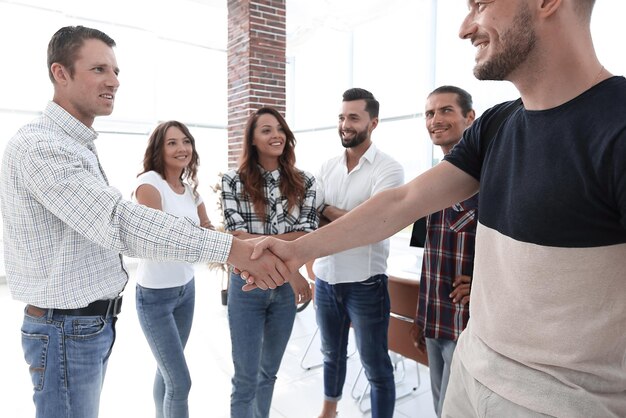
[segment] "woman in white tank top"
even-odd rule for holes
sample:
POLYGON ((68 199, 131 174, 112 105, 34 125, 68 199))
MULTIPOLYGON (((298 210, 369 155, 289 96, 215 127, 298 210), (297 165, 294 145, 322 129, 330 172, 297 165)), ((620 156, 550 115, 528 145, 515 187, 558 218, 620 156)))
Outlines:
MULTIPOLYGON (((191 379, 183 351, 190 333, 194 311, 195 294, 193 265, 185 262, 161 262, 141 259, 137 269, 136 307, 141 327, 157 362, 157 368, 153 390, 157 418, 188 418, 188 396, 191 384, 191 379)), ((176 121, 168 121, 157 126, 149 139, 143 162, 143 171, 138 177, 134 195, 138 203, 180 217, 185 217, 191 222, 206 228, 212 228, 203 202, 196 190, 198 184, 196 176, 199 157, 195 148, 195 140, 185 125, 176 121)))

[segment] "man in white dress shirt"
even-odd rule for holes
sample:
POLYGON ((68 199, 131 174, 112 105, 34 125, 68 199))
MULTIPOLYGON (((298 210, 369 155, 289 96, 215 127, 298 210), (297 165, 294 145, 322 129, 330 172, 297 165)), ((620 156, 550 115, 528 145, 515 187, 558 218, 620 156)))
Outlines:
MULTIPOLYGON (((395 403, 395 388, 392 365, 388 353, 387 337, 390 307, 387 289, 386 262, 389 251, 388 239, 372 244, 341 252, 316 260, 313 268, 316 278, 315 296, 317 321, 321 332, 324 361, 324 404, 320 418, 334 417, 337 413, 337 404, 341 397, 346 374, 347 346, 349 327, 353 327, 361 360, 371 387, 372 417, 392 417, 395 403)), ((402 185, 404 180, 403 170, 400 164, 376 148, 371 139, 372 131, 377 127, 379 104, 372 94, 364 89, 354 88, 344 91, 342 106, 338 121, 338 132, 346 152, 325 162, 316 178, 318 185, 318 209, 322 217, 331 222, 342 216, 380 191, 402 185)))

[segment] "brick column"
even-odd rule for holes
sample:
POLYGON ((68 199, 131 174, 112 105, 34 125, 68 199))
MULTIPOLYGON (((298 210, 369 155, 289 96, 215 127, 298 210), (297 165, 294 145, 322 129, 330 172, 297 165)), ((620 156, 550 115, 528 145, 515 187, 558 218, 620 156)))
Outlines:
POLYGON ((260 107, 266 105, 276 107, 284 116, 286 94, 285 90, 286 42, 286 0, 228 0, 228 148, 228 167, 234 169, 241 150, 246 120, 251 113, 260 107))

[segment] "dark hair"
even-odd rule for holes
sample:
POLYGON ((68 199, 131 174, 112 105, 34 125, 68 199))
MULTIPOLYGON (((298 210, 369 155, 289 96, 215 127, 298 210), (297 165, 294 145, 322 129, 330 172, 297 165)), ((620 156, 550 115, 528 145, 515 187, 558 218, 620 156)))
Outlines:
POLYGON ((379 113, 379 103, 371 92, 361 88, 353 88, 346 90, 343 94, 343 101, 346 102, 347 101, 364 100, 366 101, 366 105, 365 109, 368 113, 372 119, 378 117, 379 113))
POLYGON ((462 114, 465 118, 469 112, 473 109, 473 103, 472 96, 465 90, 461 88, 454 86, 449 85, 445 85, 437 88, 431 92, 428 96, 429 97, 433 95, 449 93, 456 94, 457 98, 457 103, 462 110, 462 114))
POLYGON ((253 144, 254 134, 259 116, 266 114, 274 115, 285 133, 286 139, 284 150, 278 159, 281 179, 279 187, 282 195, 286 197, 288 202, 287 212, 294 206, 300 206, 306 193, 303 173, 295 167, 295 149, 296 139, 282 115, 275 109, 271 107, 262 107, 252 114, 247 121, 244 133, 244 141, 238 169, 244 192, 251 200, 259 217, 264 218, 266 213, 267 198, 264 193, 264 180, 258 165, 259 157, 257 149, 253 144))
POLYGON ((166 139, 166 132, 171 127, 175 127, 181 130, 186 137, 191 141, 192 149, 192 154, 190 162, 185 169, 181 171, 180 180, 185 180, 192 188, 194 196, 198 197, 197 189, 198 185, 197 172, 200 161, 199 156, 196 150, 195 140, 188 129, 183 123, 174 120, 161 123, 154 129, 149 138, 143 161, 143 170, 139 175, 150 171, 154 171, 160 174, 163 179, 165 179, 165 166, 163 153, 164 143, 166 139))
POLYGON ((52 63, 59 63, 68 69, 70 76, 74 76, 74 64, 78 57, 78 52, 85 40, 92 39, 99 39, 111 48, 116 46, 115 41, 103 32, 96 29, 80 26, 66 26, 58 30, 52 37, 48 45, 47 56, 47 62, 49 77, 54 84, 55 80, 51 70, 52 63))

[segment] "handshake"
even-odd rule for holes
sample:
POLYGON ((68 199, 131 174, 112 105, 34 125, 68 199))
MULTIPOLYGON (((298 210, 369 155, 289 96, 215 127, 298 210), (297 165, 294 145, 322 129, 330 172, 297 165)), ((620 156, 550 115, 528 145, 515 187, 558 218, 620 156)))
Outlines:
MULTIPOLYGON (((245 281, 244 290, 251 290, 255 288, 259 288, 264 290, 273 289, 284 284, 285 282, 305 280, 299 272, 299 268, 309 259, 299 254, 299 244, 295 241, 285 241, 272 237, 242 240, 235 237, 232 242, 232 246, 228 259, 228 263, 235 267, 245 281)), ((308 295, 301 295, 302 299, 308 295)))

